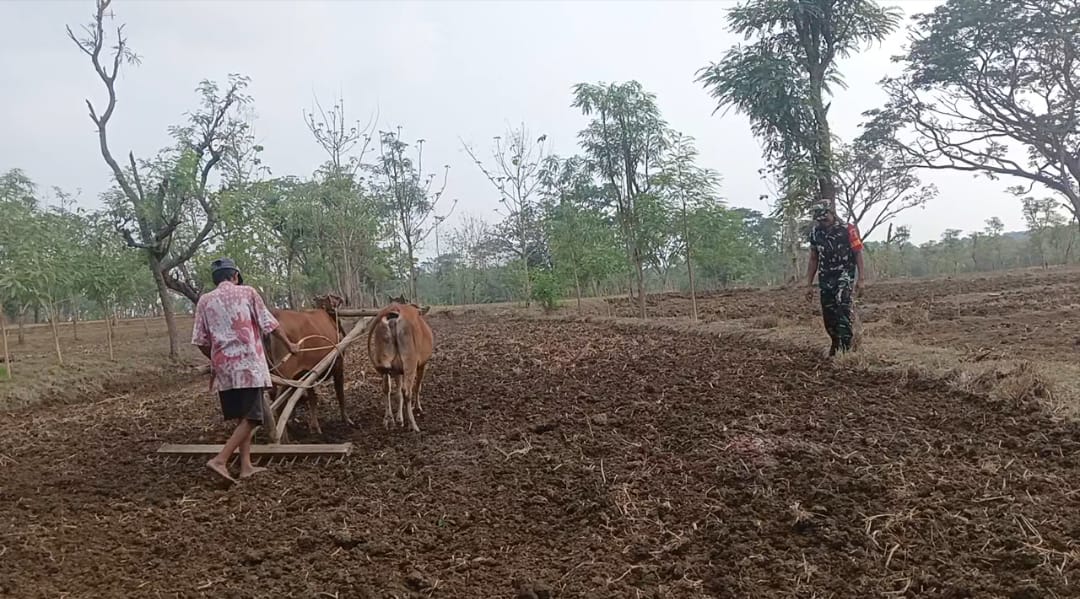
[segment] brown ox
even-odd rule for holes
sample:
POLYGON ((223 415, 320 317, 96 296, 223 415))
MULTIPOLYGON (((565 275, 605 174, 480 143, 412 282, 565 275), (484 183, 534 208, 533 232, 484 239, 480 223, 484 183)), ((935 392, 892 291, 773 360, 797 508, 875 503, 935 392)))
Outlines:
POLYGON ((415 401, 416 411, 421 413, 420 396, 425 369, 433 348, 433 334, 417 306, 401 298, 393 298, 390 304, 384 308, 372 319, 368 332, 368 353, 374 369, 383 377, 383 391, 386 395, 387 406, 383 424, 387 429, 394 420, 400 427, 405 425, 402 410, 403 402, 411 430, 419 432, 413 413, 415 401), (398 399, 396 419, 392 412, 391 404, 392 390, 395 386, 398 399))
MULTIPOLYGON (((301 354, 288 356, 287 348, 274 337, 270 337, 268 354, 273 373, 282 378, 297 380, 316 366, 344 336, 344 332, 335 316, 336 308, 345 303, 341 297, 331 294, 315 297, 315 309, 299 311, 289 310, 271 310, 288 337, 301 347, 301 354)), ((348 426, 353 424, 346 414, 344 392, 344 364, 343 355, 339 355, 329 370, 339 405, 341 418, 348 426)), ((309 429, 318 434, 322 433, 318 420, 318 399, 313 386, 305 392, 309 429)), ((284 386, 274 385, 270 393, 271 402, 284 390, 284 386)))

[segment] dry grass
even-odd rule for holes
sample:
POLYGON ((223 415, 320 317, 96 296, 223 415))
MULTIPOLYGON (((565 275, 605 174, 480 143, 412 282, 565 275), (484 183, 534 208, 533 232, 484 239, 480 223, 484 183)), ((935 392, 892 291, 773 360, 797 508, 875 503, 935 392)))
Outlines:
POLYGON ((63 365, 58 364, 54 351, 51 329, 46 326, 26 327, 23 343, 19 344, 16 332, 8 331, 12 363, 6 366, 12 376, 10 380, 0 372, 0 409, 9 410, 46 402, 61 401, 92 402, 113 391, 143 388, 156 388, 193 378, 205 361, 188 343, 191 324, 190 318, 179 317, 177 322, 180 334, 181 359, 172 363, 168 358, 168 343, 164 321, 122 321, 115 330, 114 360, 109 359, 104 322, 81 322, 76 329, 69 324, 62 325, 59 332, 63 365))
POLYGON ((757 329, 775 329, 781 327, 782 323, 781 319, 773 315, 764 315, 752 319, 750 323, 750 328, 757 329))
POLYGON ((835 363, 839 367, 863 371, 884 372, 897 376, 897 384, 939 384, 958 392, 983 396, 997 401, 1039 402, 1052 412, 1071 417, 1080 417, 1080 394, 1076 384, 1080 379, 1080 368, 1070 364, 1062 363, 1049 367, 1025 360, 999 359, 974 361, 962 352, 950 349, 922 346, 894 339, 874 338, 864 340, 862 350, 837 357, 835 363))
POLYGON ((910 326, 929 323, 930 317, 930 311, 927 306, 916 303, 911 303, 898 306, 893 308, 888 311, 887 319, 889 323, 898 326, 910 326))

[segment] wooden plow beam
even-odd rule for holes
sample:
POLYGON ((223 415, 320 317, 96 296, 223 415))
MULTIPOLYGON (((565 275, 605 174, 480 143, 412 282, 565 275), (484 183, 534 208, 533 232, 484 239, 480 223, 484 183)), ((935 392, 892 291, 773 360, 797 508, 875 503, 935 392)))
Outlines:
MULTIPOLYGON (((336 311, 337 316, 343 318, 348 318, 357 317, 368 318, 376 316, 380 310, 376 309, 353 308, 338 308, 336 311)), ((429 306, 417 306, 421 315, 425 315, 430 311, 431 307, 429 306)))
MULTIPOLYGON (((306 390, 315 386, 322 381, 337 357, 342 354, 349 345, 362 336, 366 329, 369 317, 361 317, 349 331, 314 368, 298 380, 285 379, 272 375, 271 379, 274 383, 290 387, 269 404, 264 394, 264 421, 262 427, 270 438, 267 444, 251 444, 252 457, 301 456, 338 456, 342 458, 350 454, 353 447, 352 443, 330 444, 287 444, 286 425, 297 403, 306 390)), ((185 457, 200 455, 215 455, 222 450, 223 445, 205 444, 170 444, 166 443, 157 450, 157 454, 185 457)), ((374 315, 376 311, 348 310, 349 314, 342 314, 340 309, 338 316, 349 317, 354 313, 369 312, 374 315)), ((360 317, 367 314, 355 314, 360 317)))

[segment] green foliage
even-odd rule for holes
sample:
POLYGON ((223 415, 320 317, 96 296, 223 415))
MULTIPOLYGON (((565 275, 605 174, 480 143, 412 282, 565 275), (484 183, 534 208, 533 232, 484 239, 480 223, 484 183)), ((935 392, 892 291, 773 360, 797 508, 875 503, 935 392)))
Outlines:
POLYGON ((916 15, 908 52, 898 59, 905 69, 902 75, 883 82, 890 97, 884 109, 871 111, 870 127, 884 130, 910 163, 923 167, 980 173, 989 177, 1010 176, 1052 190, 1066 199, 1073 216, 1080 214, 1080 128, 1080 22, 1080 3, 1054 0, 948 0, 929 13, 916 15))
POLYGON ((898 10, 883 8, 871 0, 748 0, 728 12, 728 26, 752 42, 730 48, 720 63, 713 63, 699 71, 697 79, 717 102, 717 109, 733 108, 750 118, 753 132, 764 144, 766 157, 774 173, 788 173, 799 165, 812 165, 817 183, 818 198, 835 201, 834 171, 831 134, 827 118, 828 107, 824 100, 833 87, 844 85, 836 61, 874 42, 880 42, 898 26, 898 10))
POLYGON ((559 307, 561 297, 563 292, 557 276, 552 272, 548 270, 533 271, 531 286, 532 298, 547 312, 553 311, 559 307))
MULTIPOLYGON (((1078 198, 1077 126, 1077 9, 1052 1, 952 0, 918 20, 904 75, 889 84, 890 102, 850 144, 832 138, 827 100, 843 83, 837 62, 889 34, 897 25, 897 12, 869 0, 745 0, 729 12, 729 26, 747 39, 696 75, 721 110, 733 109, 748 116, 769 164, 760 172, 770 185, 771 213, 727 207, 719 197, 720 175, 701 163, 692 138, 669 129, 655 96, 636 81, 574 85, 571 104, 587 118, 576 155, 549 156, 544 135, 535 137, 523 126, 507 130, 484 159, 465 147, 499 199, 499 219, 490 223, 469 214, 450 222, 453 205, 443 209, 447 172, 433 173, 423 163, 423 140, 406 144, 399 128, 389 133, 348 121, 342 98, 326 111, 317 101, 304 119, 326 161, 310 174, 272 177, 253 136, 247 78, 231 74, 224 83, 200 82, 197 107, 169 131, 174 142, 149 160, 115 159, 107 144, 119 66, 137 61, 123 37, 104 45, 104 29, 91 26, 77 43, 108 92, 108 102, 91 110, 103 159, 116 181, 102 212, 80 212, 61 191, 51 204, 21 170, 0 175, 0 301, 6 313, 24 314, 28 305, 55 311, 139 314, 174 306, 169 289, 194 301, 210 284, 207 263, 220 255, 234 257, 271 304, 300 307, 313 295, 333 290, 355 305, 373 304, 401 291, 429 303, 474 303, 525 299, 554 310, 563 298, 627 293, 640 297, 651 291, 781 283, 797 272, 807 230, 806 208, 817 198, 837 199, 840 213, 882 242, 868 242, 868 263, 881 276, 937 274, 1076 261, 1073 249, 1080 236, 1059 212, 1056 199, 1032 199, 1029 189, 1017 189, 1029 228, 1023 235, 1007 234, 1001 219, 990 219, 982 231, 947 230, 941 239, 916 246, 899 216, 933 199, 937 191, 918 178, 916 167, 954 168, 1025 177, 1066 197, 1075 216, 1078 198), (1027 166, 1004 154, 1004 139, 1022 140, 1029 150, 1027 166), (984 124, 992 133, 978 144, 955 136, 977 136, 984 124), (902 141, 913 128, 925 145, 902 141), (91 59, 112 49, 117 61, 91 59), (940 92, 946 102, 920 102, 940 92)), ((101 3, 95 25, 110 16, 101 3)))
POLYGON ((664 152, 668 149, 670 133, 657 105, 655 96, 647 91, 636 80, 624 83, 578 84, 574 86, 574 106, 591 119, 586 128, 579 133, 579 139, 591 169, 603 186, 605 198, 611 201, 626 252, 626 257, 634 275, 641 317, 645 317, 645 267, 647 262, 655 262, 663 232, 669 226, 660 216, 666 211, 660 204, 663 200, 653 189, 655 181, 652 175, 660 165, 664 152))

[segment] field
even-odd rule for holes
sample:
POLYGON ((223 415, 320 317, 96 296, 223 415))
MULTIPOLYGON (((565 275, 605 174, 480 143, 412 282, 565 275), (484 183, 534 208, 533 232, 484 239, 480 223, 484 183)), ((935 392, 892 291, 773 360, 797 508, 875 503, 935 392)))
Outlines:
POLYGON ((688 323, 689 299, 675 295, 650 297, 650 322, 632 321, 633 306, 624 299, 590 300, 579 317, 571 301, 561 314, 542 316, 504 307, 432 311, 437 351, 426 386, 420 435, 383 429, 378 384, 357 347, 349 355, 347 393, 355 428, 344 427, 322 392, 323 441, 353 441, 358 450, 343 463, 271 463, 271 472, 225 490, 208 478, 199 461, 170 464, 152 455, 162 442, 219 442, 228 434, 189 347, 179 368, 162 367, 162 324, 125 323, 118 348, 121 365, 104 360, 101 324, 82 325, 79 342, 63 332, 68 368, 49 370, 51 342, 46 328, 32 329, 24 346, 14 346, 16 382, 0 383, 0 398, 12 406, 0 426, 0 595, 18 597, 501 597, 800 598, 911 597, 1027 599, 1080 596, 1080 427, 1075 421, 1080 269, 872 284, 859 304, 865 339, 860 353, 829 363, 821 355, 827 341, 801 289, 715 292, 700 300, 701 323, 688 323))

